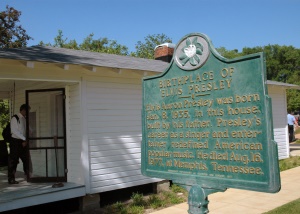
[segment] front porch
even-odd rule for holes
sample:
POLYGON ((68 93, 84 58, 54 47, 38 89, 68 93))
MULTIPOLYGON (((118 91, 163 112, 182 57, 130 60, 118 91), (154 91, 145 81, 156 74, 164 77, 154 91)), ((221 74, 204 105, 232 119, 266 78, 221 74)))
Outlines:
POLYGON ((80 197, 85 195, 85 186, 69 182, 65 182, 63 187, 56 188, 52 188, 53 183, 28 183, 25 179, 22 172, 16 172, 16 180, 21 183, 13 185, 8 184, 7 179, 7 169, 3 167, 4 168, 0 168, 0 212, 32 206, 73 198, 80 197))

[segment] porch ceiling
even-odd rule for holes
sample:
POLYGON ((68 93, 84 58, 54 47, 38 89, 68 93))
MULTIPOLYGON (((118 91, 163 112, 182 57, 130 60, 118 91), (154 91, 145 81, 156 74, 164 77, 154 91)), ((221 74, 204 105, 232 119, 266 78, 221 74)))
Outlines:
POLYGON ((2 79, 0 79, 0 91, 3 92, 7 92, 11 91, 14 87, 14 82, 19 85, 22 86, 29 84, 33 84, 32 83, 31 81, 17 81, 2 79))
POLYGON ((0 99, 9 98, 10 93, 13 93, 14 89, 14 88, 19 90, 20 89, 27 90, 29 87, 32 91, 32 89, 36 89, 55 88, 64 87, 68 85, 72 85, 75 83, 73 82, 58 82, 48 81, 28 80, 18 80, 4 79, 0 79, 0 99))

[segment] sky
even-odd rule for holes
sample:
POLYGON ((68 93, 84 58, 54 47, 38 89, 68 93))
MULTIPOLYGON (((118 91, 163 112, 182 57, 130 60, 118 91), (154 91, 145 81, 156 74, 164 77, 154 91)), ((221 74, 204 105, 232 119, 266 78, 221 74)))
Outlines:
POLYGON ((208 36, 216 48, 224 47, 228 50, 238 49, 240 51, 245 47, 252 47, 279 44, 300 48, 300 0, 0 0, 0 11, 5 11, 6 4, 21 12, 20 24, 33 39, 28 42, 28 46, 36 45, 41 42, 54 44, 54 39, 58 34, 58 30, 62 30, 64 37, 70 40, 74 39, 80 44, 89 34, 94 33, 94 39, 105 38, 116 40, 119 44, 127 46, 130 52, 135 50, 135 46, 138 41, 144 42, 147 35, 163 34, 172 39, 173 44, 177 44, 186 35, 192 33, 202 33, 208 36))

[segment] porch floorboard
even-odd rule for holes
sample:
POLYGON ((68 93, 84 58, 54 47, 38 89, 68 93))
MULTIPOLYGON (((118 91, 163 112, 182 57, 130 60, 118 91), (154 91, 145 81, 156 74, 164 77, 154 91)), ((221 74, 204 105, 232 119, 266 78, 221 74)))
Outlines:
POLYGON ((16 172, 16 179, 20 184, 8 184, 7 179, 7 170, 0 170, 0 212, 5 211, 42 204, 62 200, 84 196, 85 194, 85 187, 86 186, 69 182, 65 182, 63 187, 52 188, 53 183, 28 183, 25 179, 22 172, 16 172))

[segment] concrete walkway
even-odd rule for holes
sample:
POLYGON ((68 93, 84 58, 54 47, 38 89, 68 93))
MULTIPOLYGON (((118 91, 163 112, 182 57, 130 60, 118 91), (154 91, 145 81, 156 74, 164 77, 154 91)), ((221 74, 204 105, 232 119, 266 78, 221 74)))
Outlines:
MULTIPOLYGON (((275 194, 250 191, 235 189, 229 189, 224 192, 215 193, 208 196, 209 203, 208 205, 209 213, 214 214, 256 214, 260 214, 271 210, 281 206, 296 199, 300 198, 300 166, 292 169, 284 171, 280 173, 281 179, 281 188, 280 192, 275 194)), ((188 207, 188 203, 183 203, 174 206, 151 213, 152 214, 182 214, 187 213, 188 207)), ((291 149, 291 156, 297 155, 300 156, 300 146, 299 149, 291 149)), ((300 134, 296 138, 300 139, 300 134)), ((293 145, 294 148, 298 145, 293 145)))

